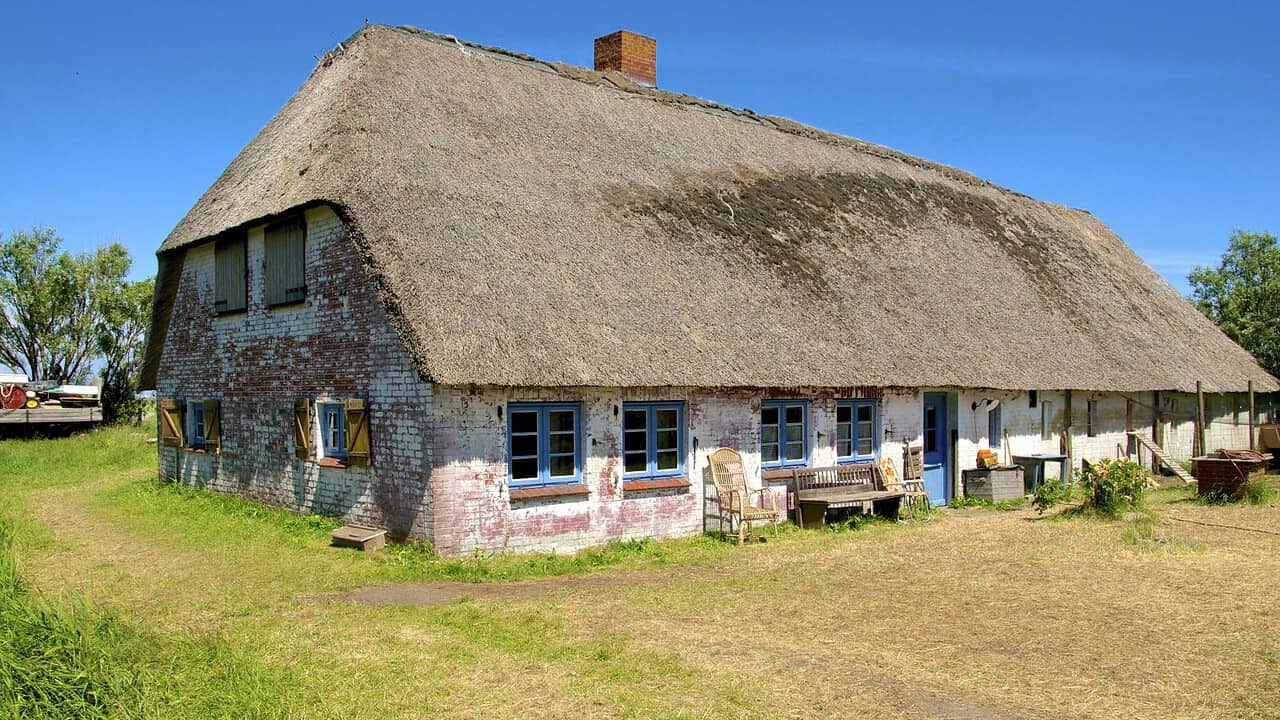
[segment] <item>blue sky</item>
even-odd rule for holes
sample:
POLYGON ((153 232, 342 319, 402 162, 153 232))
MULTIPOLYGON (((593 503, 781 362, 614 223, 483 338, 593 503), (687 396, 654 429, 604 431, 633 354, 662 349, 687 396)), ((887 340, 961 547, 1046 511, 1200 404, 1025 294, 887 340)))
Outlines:
POLYGON ((786 117, 953 165, 1031 196, 1089 210, 1114 228, 1181 291, 1191 265, 1216 262, 1233 227, 1280 232, 1280 83, 1273 35, 1280 24, 1280 3, 1076 2, 716 3, 660 2, 601 3, 317 2, 304 3, 5 3, 0 9, 7 58, 0 64, 0 233, 35 225, 54 226, 76 251, 119 239, 132 250, 137 277, 154 273, 154 248, 236 154, 304 82, 318 57, 364 23, 410 24, 551 59, 589 66, 593 38, 622 27, 657 37, 661 87, 786 117))

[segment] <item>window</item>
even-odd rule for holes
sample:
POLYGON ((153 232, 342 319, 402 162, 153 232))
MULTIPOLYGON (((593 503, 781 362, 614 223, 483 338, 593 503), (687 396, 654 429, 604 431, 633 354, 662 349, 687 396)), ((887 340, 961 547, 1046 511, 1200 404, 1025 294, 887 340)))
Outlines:
POLYGON ((684 474, 683 421, 683 402, 658 402, 654 403, 625 403, 623 407, 623 437, 624 475, 628 477, 663 477, 678 476, 684 474))
POLYGON ((324 457, 337 458, 344 458, 346 454, 346 436, 345 409, 342 403, 319 403, 318 412, 321 434, 321 446, 324 457))
POLYGON ((188 432, 189 448, 203 449, 205 445, 206 431, 206 417, 205 406, 202 401, 188 401, 188 432))
POLYGON ((218 314, 244 311, 247 305, 246 278, 246 238, 242 232, 233 238, 220 240, 215 244, 215 277, 214 310, 218 314))
POLYGON ((1041 415, 1042 435, 1042 440, 1050 440, 1052 437, 1052 403, 1048 401, 1042 401, 1040 404, 1042 412, 1041 415))
POLYGON ((842 400, 837 402, 836 413, 836 444, 838 461, 863 461, 874 460, 878 447, 876 431, 876 402, 872 400, 842 400))
POLYGON ((300 218, 268 226, 264 236, 264 263, 265 303, 268 307, 300 302, 306 298, 305 269, 305 225, 300 218))
POLYGON ((808 405, 806 401, 785 401, 770 400, 760 402, 762 467, 767 469, 780 467, 801 466, 806 465, 808 452, 807 437, 807 415, 808 405))
POLYGON ((511 485, 524 487, 544 485, 573 484, 581 481, 580 404, 521 403, 508 405, 509 472, 511 485))
POLYGON ((1002 408, 1001 404, 994 407, 990 407, 987 412, 988 428, 989 448, 993 449, 997 449, 1001 447, 1003 433, 1002 408))
POLYGON ((1088 437, 1095 437, 1097 434, 1096 400, 1087 400, 1086 427, 1086 433, 1088 437))

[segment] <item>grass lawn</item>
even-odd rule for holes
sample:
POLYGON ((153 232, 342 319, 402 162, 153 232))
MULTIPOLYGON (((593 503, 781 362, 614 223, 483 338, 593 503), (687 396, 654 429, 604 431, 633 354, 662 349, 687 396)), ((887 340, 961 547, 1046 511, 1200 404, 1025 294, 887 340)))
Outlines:
POLYGON ((624 544, 570 558, 542 556, 444 562, 417 548, 370 556, 326 547, 330 521, 267 510, 243 501, 155 484, 155 449, 138 431, 112 429, 68 440, 0 443, 0 516, 25 587, 6 590, 0 562, 0 700, 0 717, 66 717, 68 699, 31 697, 61 666, 89 716, 214 718, 583 717, 800 718, 831 716, 1006 718, 1280 718, 1280 506, 1197 504, 1186 489, 1160 490, 1149 501, 1157 522, 1040 518, 1031 510, 954 509, 923 523, 875 524, 849 532, 788 531, 778 540, 741 549, 709 538, 624 544), (61 637, 60 654, 31 659, 32 638, 61 637))

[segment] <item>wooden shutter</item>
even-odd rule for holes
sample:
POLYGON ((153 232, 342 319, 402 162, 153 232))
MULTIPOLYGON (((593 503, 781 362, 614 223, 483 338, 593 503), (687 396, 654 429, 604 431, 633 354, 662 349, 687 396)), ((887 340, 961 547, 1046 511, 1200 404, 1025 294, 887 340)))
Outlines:
POLYGON ((205 451, 211 453, 220 453, 220 400, 204 400, 203 404, 205 417, 205 451))
POLYGON ((293 418, 293 426, 295 450, 297 457, 301 459, 307 459, 311 456, 312 428, 311 402, 304 398, 295 400, 293 418))
POLYGON ((305 225, 299 218, 268 227, 264 239, 265 261, 265 298, 267 306, 300 302, 306 298, 305 271, 305 225))
POLYGON ((348 464, 357 465, 368 465, 370 458, 370 447, 367 405, 364 399, 348 399, 345 403, 345 435, 347 458, 348 464))
POLYGON ((161 399, 160 404, 160 432, 162 445, 170 447, 183 447, 183 420, 182 403, 174 399, 161 399))
POLYGON ((215 311, 220 313, 244 310, 247 305, 246 280, 246 243, 244 234, 240 234, 235 238, 220 240, 215 247, 215 311))

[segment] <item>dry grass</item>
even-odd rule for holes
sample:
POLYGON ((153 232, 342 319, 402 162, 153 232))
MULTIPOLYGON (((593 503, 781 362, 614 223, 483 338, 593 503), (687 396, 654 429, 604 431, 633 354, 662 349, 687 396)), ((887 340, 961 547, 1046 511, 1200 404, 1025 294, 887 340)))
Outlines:
POLYGON ((1280 718, 1280 537, 1173 521, 1178 518, 1261 529, 1280 528, 1280 506, 1207 506, 1190 502, 1186 491, 1161 491, 1150 505, 1161 519, 1148 529, 1128 529, 1124 522, 1042 519, 1029 512, 956 511, 924 524, 872 527, 845 534, 794 532, 767 544, 702 554, 686 562, 535 583, 438 605, 373 607, 339 598, 338 592, 387 581, 387 569, 358 554, 326 549, 322 531, 296 541, 250 521, 224 521, 239 528, 223 543, 180 508, 181 496, 130 510, 122 490, 139 481, 139 473, 115 472, 77 483, 33 484, 9 508, 50 537, 28 550, 26 568, 43 589, 75 586, 154 636, 153 664, 172 670, 158 692, 187 716, 267 716, 312 717, 818 717, 1280 718), (192 679, 200 663, 212 659, 227 669, 217 680, 192 679), (247 692, 279 700, 256 709, 236 699, 247 692), (207 639, 235 652, 185 644, 179 638, 207 639))

